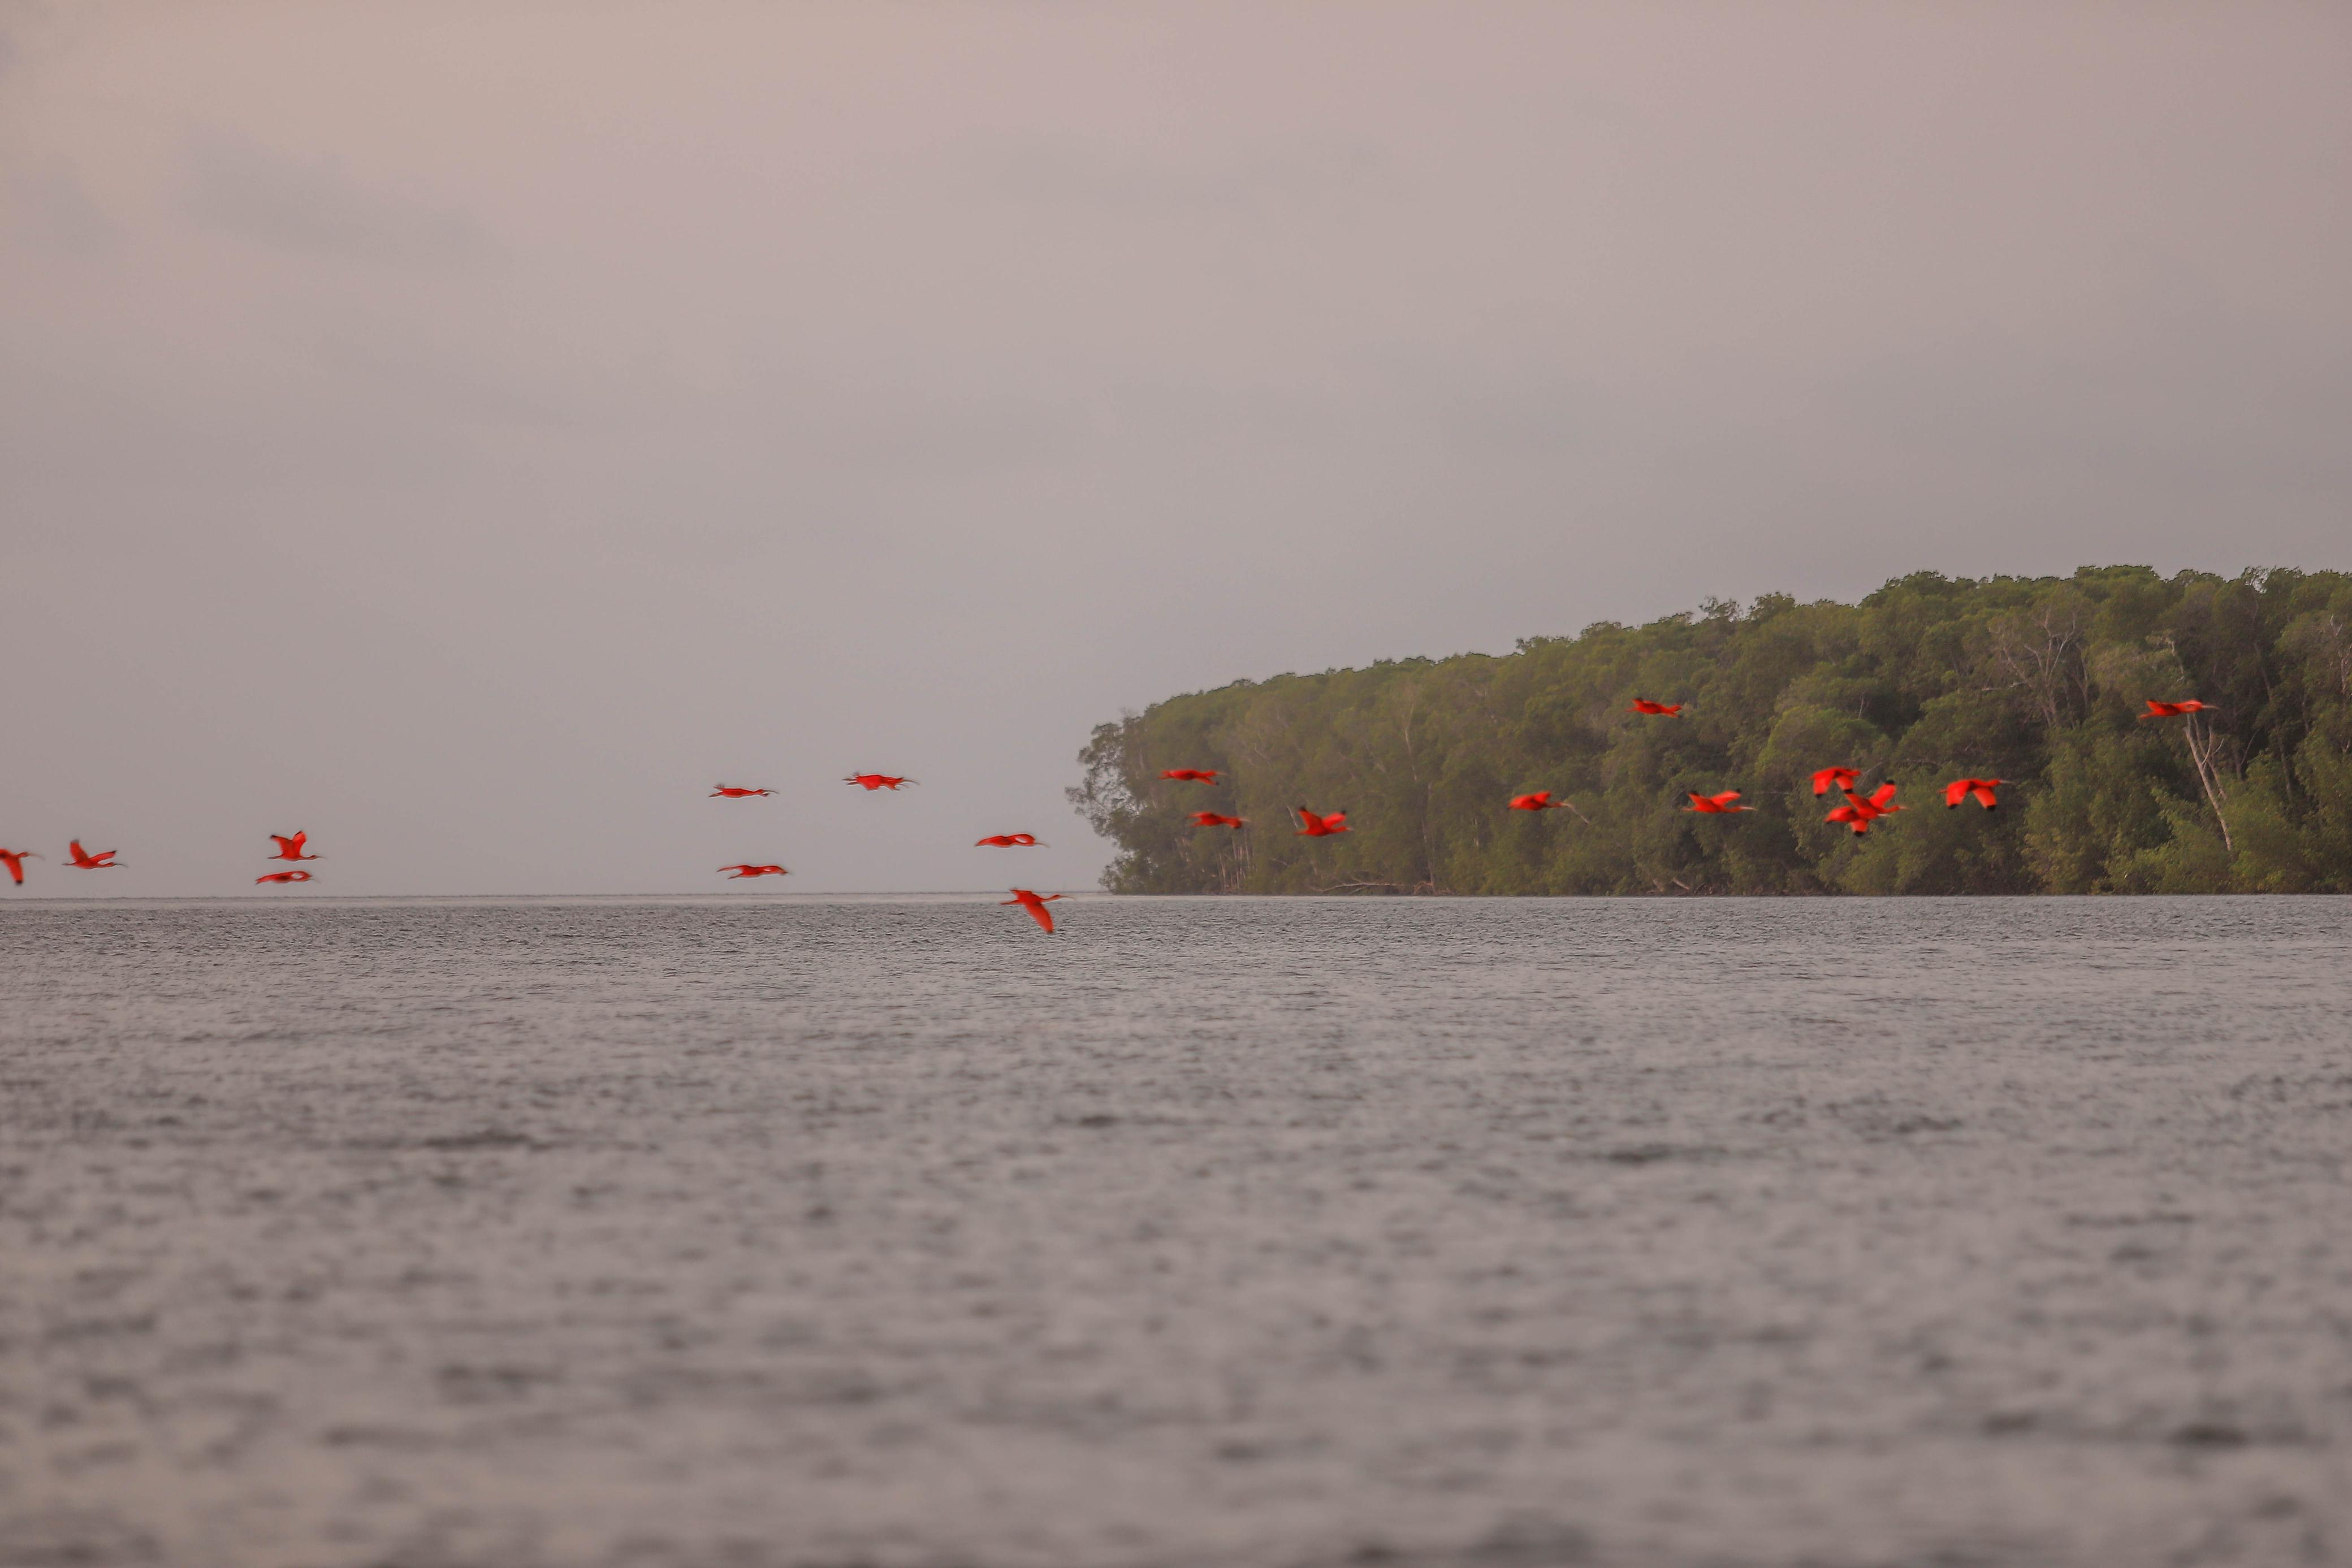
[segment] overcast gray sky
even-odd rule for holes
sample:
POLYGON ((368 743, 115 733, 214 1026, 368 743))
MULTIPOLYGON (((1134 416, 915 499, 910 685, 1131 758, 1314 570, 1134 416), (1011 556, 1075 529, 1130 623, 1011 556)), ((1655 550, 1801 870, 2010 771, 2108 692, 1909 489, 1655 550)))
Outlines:
POLYGON ((1060 797, 1091 725, 1179 691, 1388 656, 1475 650, 1771 590, 1849 598, 1901 571, 2051 573, 2086 562, 2352 567, 2352 16, 2345 5, 1152 4, 19 4, 0 5, 0 842, 45 852, 25 894, 248 892, 269 831, 310 829, 334 893, 702 891, 722 861, 782 859, 801 891, 1085 885, 1106 857, 1060 797), (124 873, 59 870, 68 835, 122 851, 124 873), (913 774, 920 789, 873 798, 836 782, 854 768, 913 774), (1006 831, 1040 832, 1050 851, 965 848, 1006 831), (782 791, 742 805, 702 799, 716 780, 782 791))

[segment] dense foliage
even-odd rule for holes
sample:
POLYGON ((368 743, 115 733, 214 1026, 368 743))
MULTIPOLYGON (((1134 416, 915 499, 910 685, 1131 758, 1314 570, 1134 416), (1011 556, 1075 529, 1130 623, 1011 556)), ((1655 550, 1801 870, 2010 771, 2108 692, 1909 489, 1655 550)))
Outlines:
POLYGON ((1637 628, 1602 622, 1572 637, 1526 639, 1511 655, 1416 659, 1234 685, 1168 700, 1095 732, 1073 802, 1121 852, 1104 879, 1113 891, 1299 893, 1350 890, 1475 894, 2293 892, 2352 891, 2352 574, 2275 570, 2224 578, 2116 566, 2054 579, 1953 580, 1925 572, 1892 581, 1854 606, 1769 595, 1745 608, 1725 601, 1637 628), (1859 837, 1824 820, 1808 776, 1832 763, 1900 779, 1908 810, 1859 837), (2008 779, 2000 810, 1946 810, 1938 786, 1962 774, 2008 779), (1312 840, 1293 836, 1296 806, 1349 812, 1350 833, 1312 840), (1687 792, 1742 789, 1753 813, 1710 818, 1682 811, 1687 792), (2189 719, 2145 720, 2146 700, 2195 696, 2217 708, 2189 719), (1508 811, 1514 792, 1549 789, 1575 810, 1508 811), (1159 779, 1172 766, 1225 769, 1219 786, 1159 779), (1687 704, 1679 718, 1630 713, 1633 696, 1687 704), (1240 831, 1192 824, 1198 809, 1241 814, 1240 831))

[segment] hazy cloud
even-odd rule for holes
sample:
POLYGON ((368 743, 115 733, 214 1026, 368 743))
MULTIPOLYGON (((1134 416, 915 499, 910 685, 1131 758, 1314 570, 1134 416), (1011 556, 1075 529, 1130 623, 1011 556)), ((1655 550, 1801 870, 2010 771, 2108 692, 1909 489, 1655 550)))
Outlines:
POLYGON ((121 227, 95 201, 81 180, 63 162, 55 162, 46 169, 0 179, 0 202, 8 209, 16 232, 32 244, 79 260, 89 260, 116 248, 121 240, 121 227))
POLYGON ((1150 215, 1181 223, 1212 211, 1259 219, 1340 211, 1394 184, 1398 172, 1381 149, 1364 143, 1272 147, 1187 158, 1103 147, 1076 138, 1009 144, 969 152, 961 161, 982 186, 1018 202, 1099 211, 1121 216, 1150 215))
POLYGON ((385 263, 445 264, 478 260, 489 248, 486 235, 471 216, 456 208, 425 204, 361 185, 344 173, 338 161, 329 156, 289 157, 218 132, 192 133, 185 148, 193 188, 186 210, 199 220, 253 242, 296 251, 385 263))

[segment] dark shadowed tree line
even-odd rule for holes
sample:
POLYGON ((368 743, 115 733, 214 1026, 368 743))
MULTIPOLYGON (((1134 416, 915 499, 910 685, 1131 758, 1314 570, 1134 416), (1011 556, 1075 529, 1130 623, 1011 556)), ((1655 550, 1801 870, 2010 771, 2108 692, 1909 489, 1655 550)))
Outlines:
POLYGON ((1747 607, 1721 601, 1637 628, 1602 622, 1574 636, 1524 639, 1512 654, 1400 660, 1180 695, 1095 731, 1072 801, 1119 850, 1104 884, 1136 893, 1388 891, 1460 894, 2352 892, 2352 574, 2275 570, 2222 577, 2113 566, 2055 579, 1904 577, 1853 605, 1766 595, 1747 607), (1900 780, 1907 810, 1859 838, 1824 818, 1809 776, 1832 763, 1900 780), (1944 807, 1940 785, 1964 774, 2011 779, 1999 810, 1944 807), (1348 835, 1310 841, 1292 836, 1296 806, 1349 812, 1348 835), (1680 811, 1688 793, 1741 789, 1753 813, 1716 819, 1680 811), (2191 697, 2216 706, 2189 720, 2144 720, 2147 700, 2191 697), (1575 810, 1507 811, 1511 794, 1549 789, 1575 810), (1219 787, 1159 779, 1176 766, 1223 769, 1219 787), (1647 717, 1627 711, 1634 696, 1686 704, 1680 717, 1647 717), (1239 813, 1242 831, 1192 825, 1194 810, 1239 813))

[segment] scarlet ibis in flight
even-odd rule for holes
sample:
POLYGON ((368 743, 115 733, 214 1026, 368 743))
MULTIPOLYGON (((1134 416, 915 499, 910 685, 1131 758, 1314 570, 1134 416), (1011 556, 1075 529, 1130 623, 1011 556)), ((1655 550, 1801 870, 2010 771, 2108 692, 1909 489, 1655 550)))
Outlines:
POLYGON ((1520 795, 1510 800, 1507 809, 1533 812, 1547 810, 1567 808, 1567 802, 1552 800, 1549 789, 1520 795))
POLYGON ((1185 781, 1199 781, 1213 785, 1218 782, 1220 769, 1175 768, 1165 770, 1160 775, 1160 779, 1185 781))
POLYGON ((1729 814, 1751 810, 1755 808, 1734 803, 1740 799, 1741 791, 1730 790, 1709 796, 1689 791, 1689 798, 1692 803, 1686 810, 1705 814, 1729 814))
POLYGON ((756 865, 745 863, 716 868, 721 872, 732 873, 731 880, 740 880, 768 875, 789 875, 788 869, 777 864, 756 865))
POLYGON ((1813 793, 1819 798, 1833 789, 1842 790, 1853 785, 1859 779, 1859 770, 1847 767, 1832 767, 1815 771, 1811 776, 1813 793))
POLYGON ((2144 718, 2180 716, 2208 710, 2212 706, 2195 699, 2174 702, 2161 702, 2151 699, 2147 703, 2147 712, 2140 716, 2144 718))
POLYGON ((1865 835, 1872 821, 1908 808, 1892 801, 1897 789, 1895 781, 1886 780, 1866 800, 1850 789, 1842 791, 1846 804, 1834 809, 1823 819, 1828 821, 1848 824, 1856 836, 1865 835))
POLYGON ((1645 699, 1634 698, 1632 703, 1631 711, 1650 716, 1678 716, 1685 704, 1665 705, 1645 699))
POLYGON ((307 839, 307 831, 300 831, 289 837, 273 834, 267 835, 278 844, 278 850, 275 855, 265 857, 290 861, 318 860, 323 857, 302 853, 307 839))
POLYGON ((919 782, 909 778, 875 773, 860 773, 845 777, 844 781, 861 787, 870 792, 887 788, 895 791, 902 786, 919 782))
POLYGON ((1972 795, 1983 810, 1991 810, 1997 808, 1996 788, 2009 781, 1997 779, 1955 779, 1944 786, 1948 809, 1957 809, 1965 799, 1972 795))
POLYGON ((775 792, 769 789, 756 789, 719 785, 715 786, 710 798, 741 799, 745 798, 771 796, 775 792))
POLYGON ((0 849, 0 864, 5 864, 16 885, 23 885, 25 881, 22 862, 29 858, 44 858, 32 852, 26 852, 0 849))
POLYGON ((1244 825, 1244 820, 1237 816, 1223 815, 1212 811, 1192 812, 1190 819, 1197 825, 1204 827, 1222 827, 1237 829, 1244 825))
POLYGON ((113 862, 118 851, 100 852, 93 855, 86 851, 78 839, 69 842, 71 864, 81 869, 121 869, 113 862))
POLYGON ((1347 813, 1343 811, 1320 816, 1303 806, 1298 806, 1296 810, 1304 825, 1294 836, 1322 837, 1350 831, 1345 821, 1347 813))
POLYGON ((289 871, 266 874, 256 879, 256 885, 268 883, 300 883, 313 880, 313 873, 301 870, 289 871))
POLYGON ((1030 890, 1014 888, 1009 890, 1015 895, 1011 899, 1000 902, 1000 906, 1009 906, 1016 904, 1024 908, 1049 935, 1055 929, 1053 915, 1044 905, 1066 895, 1058 894, 1042 896, 1030 890))
MULTIPOLYGON (((1890 779, 1882 782, 1868 799, 1866 803, 1872 810, 1880 815, 1906 810, 1905 806, 1892 803, 1899 786, 1895 780, 1890 779)), ((1844 791, 1850 800, 1856 800, 1852 790, 1844 791)))
POLYGON ((997 847, 1043 847, 1034 834, 1019 833, 990 835, 977 841, 974 847, 989 846, 997 847))

